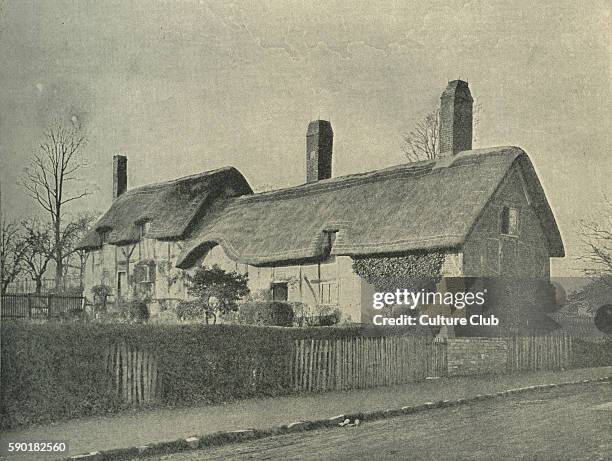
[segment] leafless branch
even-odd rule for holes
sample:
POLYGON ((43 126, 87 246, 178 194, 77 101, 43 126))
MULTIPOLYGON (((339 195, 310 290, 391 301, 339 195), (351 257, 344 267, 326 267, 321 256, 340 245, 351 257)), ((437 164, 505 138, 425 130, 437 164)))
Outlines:
POLYGON ((25 247, 23 238, 18 227, 15 223, 7 221, 2 217, 0 217, 0 288, 2 293, 5 293, 9 284, 17 278, 24 268, 25 247))
POLYGON ((25 252, 24 256, 25 270, 36 283, 36 291, 40 292, 43 277, 47 270, 48 264, 52 260, 54 255, 53 232, 53 226, 33 218, 22 221, 21 226, 23 230, 25 242, 25 252))
POLYGON ((45 212, 50 217, 53 246, 53 259, 56 264, 56 286, 62 286, 61 279, 63 271, 63 265, 67 257, 65 236, 63 235, 64 206, 89 195, 87 190, 74 190, 82 169, 87 165, 81 153, 87 142, 85 134, 76 126, 65 127, 61 122, 53 121, 43 134, 44 138, 37 151, 32 156, 29 167, 25 169, 21 182, 26 192, 45 212))
MULTIPOLYGON (((402 135, 401 148, 408 161, 412 162, 435 159, 439 156, 439 131, 440 113, 438 108, 426 115, 420 120, 416 124, 412 130, 402 135)), ((479 124, 482 110, 481 104, 474 104, 473 109, 473 142, 476 141, 477 128, 479 124)))
POLYGON ((402 150, 410 162, 433 159, 438 156, 439 146, 439 110, 435 110, 427 115, 415 125, 414 129, 408 133, 402 136, 402 150))
POLYGON ((580 221, 580 230, 584 253, 576 259, 585 264, 582 269, 585 274, 591 276, 601 276, 612 275, 612 202, 606 197, 604 197, 605 207, 604 212, 596 219, 580 221))

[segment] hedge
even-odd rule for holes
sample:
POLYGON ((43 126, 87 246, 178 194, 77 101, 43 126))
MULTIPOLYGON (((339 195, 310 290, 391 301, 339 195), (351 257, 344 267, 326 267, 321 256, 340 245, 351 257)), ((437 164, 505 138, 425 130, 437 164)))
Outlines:
MULTIPOLYGON (((362 335, 365 331, 358 325, 349 326, 294 328, 236 325, 173 325, 153 324, 35 323, 15 321, 4 321, 2 327, 2 395, 0 401, 1 427, 6 428, 35 423, 45 423, 55 420, 110 413, 121 410, 123 405, 117 396, 110 375, 105 369, 105 353, 108 347, 121 342, 156 354, 162 375, 163 391, 160 404, 175 405, 224 402, 248 397, 277 395, 290 392, 286 368, 291 348, 291 341, 298 339, 338 339, 362 335)), ((400 334, 398 330, 385 329, 385 334, 400 334)))
MULTIPOLYGON (((64 419, 118 412, 125 406, 118 397, 109 373, 105 370, 106 350, 110 346, 124 341, 127 345, 156 354, 162 379, 161 405, 177 405, 224 402, 242 398, 277 395, 290 393, 288 366, 292 340, 302 339, 339 339, 367 335, 376 336, 406 334, 404 328, 365 329, 358 325, 326 327, 291 328, 245 325, 175 325, 153 324, 37 323, 21 321, 5 321, 2 325, 2 356, 0 410, 0 429, 64 419)), ((574 343, 575 358, 574 367, 612 365, 612 339, 598 344, 576 339, 574 343)))
POLYGON ((608 366, 612 366, 612 338, 607 338, 600 342, 586 340, 578 338, 574 338, 573 343, 573 361, 572 366, 578 368, 582 368, 608 366))
POLYGON ((85 325, 52 323, 42 324, 4 321, 2 327, 2 367, 0 376, 2 388, 0 404, 1 419, 0 428, 6 428, 33 423, 44 423, 56 419, 63 419, 115 411, 121 406, 113 390, 111 380, 103 368, 101 351, 110 341, 100 329, 85 325))

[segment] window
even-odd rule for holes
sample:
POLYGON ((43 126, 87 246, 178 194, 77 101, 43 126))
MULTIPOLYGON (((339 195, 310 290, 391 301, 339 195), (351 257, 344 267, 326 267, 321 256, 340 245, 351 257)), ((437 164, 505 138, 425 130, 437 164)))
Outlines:
POLYGON ((144 275, 143 282, 152 283, 153 281, 153 273, 156 267, 150 264, 146 264, 145 266, 144 264, 144 275))
POLYGON ((154 261, 148 260, 150 261, 142 261, 134 265, 134 271, 132 277, 132 282, 140 284, 154 284, 156 280, 156 265, 154 261))
POLYGON ((272 301, 288 301, 288 282, 273 282, 271 287, 272 295, 272 301))
POLYGON ((331 253, 332 248, 335 242, 336 236, 336 230, 324 230, 323 233, 324 237, 323 244, 323 251, 324 253, 328 258, 331 253))
POLYGON ((319 300, 320 304, 338 304, 338 284, 333 281, 325 282, 323 281, 319 283, 319 300))
POLYGON ((101 244, 103 245, 107 243, 110 231, 108 229, 104 229, 102 230, 98 230, 98 232, 101 244))
POLYGON ((516 236, 519 232, 519 210, 516 208, 504 206, 501 212, 501 221, 500 230, 501 234, 506 235, 511 235, 516 236))
POLYGON ((151 225, 152 224, 148 221, 146 221, 139 224, 140 233, 140 237, 142 238, 146 236, 149 232, 151 225))
POLYGON ((125 298, 127 287, 127 273, 123 271, 119 272, 117 272, 117 294, 118 298, 122 299, 125 298))
POLYGON ((155 241, 152 240, 147 237, 149 233, 151 225, 150 221, 142 221, 138 224, 139 236, 138 246, 139 248, 139 259, 146 259, 153 258, 155 254, 153 247, 155 245, 155 241))

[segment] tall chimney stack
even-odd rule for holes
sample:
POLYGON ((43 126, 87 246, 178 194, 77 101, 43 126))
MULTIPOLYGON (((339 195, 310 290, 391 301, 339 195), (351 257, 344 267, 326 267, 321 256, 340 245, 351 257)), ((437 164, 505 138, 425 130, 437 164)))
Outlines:
POLYGON ((455 155, 462 151, 472 149, 472 121, 473 100, 467 82, 460 80, 455 80, 450 82, 442 94, 441 98, 439 125, 439 151, 441 157, 455 155))
POLYGON ((308 183, 331 178, 332 172, 333 131, 330 122, 325 120, 316 120, 309 123, 307 134, 307 156, 306 160, 307 180, 308 183))
POLYGON ((122 155, 113 155, 113 200, 117 199, 121 195, 127 190, 127 157, 122 155))

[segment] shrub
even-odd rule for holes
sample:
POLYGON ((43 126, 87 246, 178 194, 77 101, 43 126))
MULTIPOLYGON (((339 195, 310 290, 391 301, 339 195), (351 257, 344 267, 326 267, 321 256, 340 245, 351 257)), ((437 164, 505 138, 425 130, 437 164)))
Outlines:
POLYGON ((335 325, 339 323, 341 319, 341 312, 339 308, 334 307, 324 314, 320 315, 319 320, 319 326, 330 326, 335 325))
POLYGON ((187 320, 196 318, 200 318, 202 314, 202 308, 199 301, 191 301, 183 300, 178 302, 175 311, 178 319, 183 320, 187 320))
POLYGON ((293 326, 294 312, 291 303, 275 301, 252 301, 240 305, 239 312, 237 318, 238 323, 257 325, 280 326, 288 327, 293 326))
POLYGON ((203 267, 197 269, 193 275, 187 275, 188 289, 188 293, 197 299, 197 304, 192 304, 185 310, 185 314, 195 318, 199 317, 204 319, 208 324, 211 317, 216 324, 217 314, 224 314, 238 310, 237 301, 243 298, 249 294, 248 281, 248 276, 234 272, 227 272, 214 264, 211 268, 203 267))
POLYGON ((133 300, 124 305, 125 312, 126 318, 130 321, 141 322, 149 320, 149 313, 147 305, 144 301, 138 300, 133 300))
POLYGON ((108 310, 101 310, 95 313, 93 319, 83 318, 85 320, 95 321, 105 323, 139 323, 148 321, 150 316, 147 303, 141 300, 132 300, 130 301, 125 301, 118 304, 116 309, 108 310))
POLYGON ((331 326, 340 323, 341 317, 341 310, 335 305, 322 304, 313 306, 306 305, 302 303, 296 303, 295 309, 296 313, 294 323, 298 326, 331 326))
POLYGON ((94 298, 93 302, 97 305, 104 307, 106 306, 107 299, 110 294, 112 294, 112 290, 109 286, 102 284, 93 286, 91 290, 94 298))

